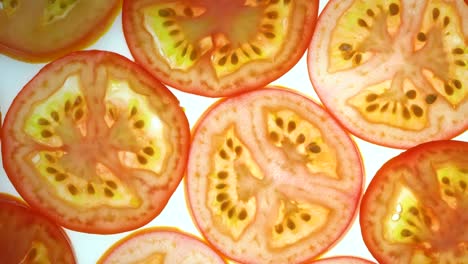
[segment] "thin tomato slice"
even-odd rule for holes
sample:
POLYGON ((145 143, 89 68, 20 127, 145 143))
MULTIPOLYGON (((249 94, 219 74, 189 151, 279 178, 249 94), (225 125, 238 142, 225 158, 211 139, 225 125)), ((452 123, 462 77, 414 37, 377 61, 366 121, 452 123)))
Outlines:
POLYGON ((202 116, 194 130, 185 183, 190 206, 195 222, 208 241, 224 254, 237 261, 245 263, 297 263, 313 259, 329 248, 344 234, 354 217, 363 186, 363 171, 359 153, 354 143, 329 114, 311 100, 292 91, 282 88, 268 88, 247 93, 218 102, 202 116))
POLYGON ((281 76, 296 64, 305 51, 310 41, 318 11, 318 0, 194 0, 190 1, 184 0, 171 1, 165 0, 124 0, 123 15, 123 27, 126 40, 136 61, 142 65, 159 79, 175 88, 188 92, 213 97, 227 96, 262 87, 281 76))
POLYGON ((103 51, 87 51, 73 53, 44 67, 19 93, 8 112, 3 126, 2 145, 3 163, 8 176, 20 194, 29 204, 67 228, 91 233, 111 233, 133 229, 148 222, 161 212, 180 181, 186 164, 189 141, 189 131, 188 122, 177 100, 168 89, 131 61, 117 54, 103 51))
POLYGON ((360 220, 364 241, 375 258, 381 263, 407 263, 411 264, 442 263, 468 263, 468 235, 466 231, 468 227, 468 142, 458 141, 435 141, 419 145, 390 160, 380 169, 372 180, 363 198, 360 214, 360 220))
POLYGON ((170 264, 174 263, 181 264, 190 264, 194 263, 207 264, 222 264, 226 263, 221 256, 216 253, 211 247, 197 237, 174 228, 164 227, 142 229, 135 232, 119 241, 106 251, 106 253, 98 260, 98 264, 138 263, 143 264, 170 264))
POLYGON ((0 259, 2 264, 35 263, 64 263, 71 264, 75 263, 75 257, 68 238, 66 234, 62 228, 36 212, 27 207, 25 203, 11 196, 0 193, 0 259))
POLYGON ((357 257, 351 256, 336 256, 338 257, 333 257, 321 259, 313 262, 310 263, 312 264, 375 264, 375 263, 368 260, 357 257))
POLYGON ((1 0, 0 5, 0 52, 22 60, 31 61, 49 61, 72 51, 80 49, 88 45, 102 34, 114 20, 115 16, 121 8, 121 0, 95 1, 83 0, 1 0))
POLYGON ((468 6, 465 1, 455 0, 380 0, 374 1, 352 0, 331 0, 322 12, 310 46, 308 59, 310 76, 316 91, 324 104, 343 125, 354 134, 364 139, 380 145, 406 149, 421 143, 433 140, 450 139, 464 132, 468 127, 468 25, 466 21, 468 14, 468 6))

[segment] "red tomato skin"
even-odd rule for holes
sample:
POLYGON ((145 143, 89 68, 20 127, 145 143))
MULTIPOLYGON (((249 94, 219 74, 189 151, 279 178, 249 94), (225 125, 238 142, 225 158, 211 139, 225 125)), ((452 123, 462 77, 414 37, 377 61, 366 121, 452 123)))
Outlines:
MULTIPOLYGON (((27 205, 24 201, 19 198, 6 193, 0 193, 0 209, 5 208, 17 211, 21 214, 27 214, 32 224, 40 222, 49 231, 53 233, 49 234, 56 240, 61 240, 66 243, 66 247, 68 251, 73 257, 73 262, 66 264, 72 264, 76 263, 76 257, 70 239, 66 233, 64 229, 52 222, 37 211, 27 205)), ((3 253, 1 247, 0 249, 0 257, 3 253)), ((9 262, 4 259, 5 263, 6 264, 9 262)), ((4 219, 0 219, 0 223, 4 219)), ((8 256, 4 258, 8 259, 8 256)))
POLYGON ((89 46, 98 41, 100 37, 108 31, 114 22, 115 18, 119 15, 122 7, 122 0, 118 0, 113 8, 113 10, 107 14, 107 16, 103 17, 100 22, 95 24, 94 30, 78 39, 70 45, 47 52, 37 53, 30 52, 0 43, 0 53, 17 60, 32 63, 44 63, 64 56, 72 52, 84 49, 89 46))
POLYGON ((310 263, 311 264, 336 264, 340 263, 345 264, 376 264, 373 262, 359 257, 351 256, 335 256, 333 257, 319 259, 310 263))
MULTIPOLYGON (((136 229, 149 222, 159 215, 160 211, 156 211, 143 217, 139 217, 139 221, 133 221, 117 226, 110 225, 97 227, 84 225, 76 221, 65 223, 62 222, 60 217, 50 213, 41 201, 37 200, 34 194, 27 191, 22 183, 21 178, 16 176, 15 172, 18 170, 8 161, 7 157, 13 144, 7 139, 7 134, 11 133, 4 124, 13 123, 15 114, 10 110, 6 113, 2 128, 1 146, 3 165, 9 179, 23 199, 33 208, 54 222, 60 223, 64 227, 75 231, 96 234, 113 234, 136 229)), ((88 50, 84 51, 76 51, 65 56, 44 66, 24 87, 28 87, 32 85, 40 78, 50 70, 60 66, 65 66, 68 62, 67 58, 72 60, 76 57, 85 60, 100 60, 100 57, 105 56, 109 60, 117 60, 126 63, 129 69, 137 73, 148 82, 154 84, 154 87, 161 87, 161 83, 142 68, 129 59, 123 56, 113 52, 97 50, 88 50)), ((181 150, 180 161, 177 168, 174 172, 174 175, 181 175, 171 194, 175 191, 176 186, 180 183, 187 163, 190 137, 190 130, 188 120, 181 110, 179 118, 181 129, 180 131, 182 142, 180 142, 181 150)), ((166 88, 164 89, 158 89, 165 99, 179 106, 179 100, 166 88)), ((13 100, 12 105, 21 104, 18 98, 23 98, 22 94, 28 89, 23 88, 13 100)), ((170 195, 158 200, 158 204, 163 208, 166 206, 170 199, 170 195)))
POLYGON ((389 171, 393 170, 396 167, 404 167, 416 162, 425 152, 432 152, 430 151, 439 152, 445 149, 451 150, 456 149, 468 154, 468 142, 452 140, 439 140, 437 141, 433 141, 420 144, 407 150, 401 154, 389 160, 376 172, 361 200, 359 222, 361 227, 361 234, 366 245, 373 256, 378 262, 383 264, 386 263, 390 264, 394 261, 390 259, 372 246, 379 243, 371 232, 366 232, 365 225, 367 220, 364 212, 369 212, 367 205, 371 205, 370 196, 366 194, 371 191, 376 191, 380 186, 380 181, 385 181, 385 177, 380 178, 379 175, 385 175, 389 171))
MULTIPOLYGON (((315 28, 316 20, 318 16, 319 4, 319 0, 308 0, 315 2, 314 5, 315 8, 312 12, 313 19, 313 24, 303 37, 309 41, 305 41, 297 45, 297 50, 303 51, 298 54, 289 58, 285 64, 279 65, 274 69, 275 75, 270 77, 270 73, 266 78, 263 76, 257 76, 248 81, 243 80, 241 85, 234 89, 234 91, 221 93, 213 92, 206 88, 198 86, 182 85, 175 79, 156 70, 151 69, 151 63, 145 54, 145 52, 139 49, 137 43, 132 42, 131 38, 127 37, 125 39, 131 53, 137 63, 141 65, 165 84, 176 89, 196 95, 215 98, 218 97, 229 97, 236 96, 249 91, 262 88, 283 75, 287 72, 299 61, 306 51, 313 34, 315 28), (281 66, 283 69, 277 69, 281 66)), ((131 23, 132 21, 130 13, 132 0, 124 0, 122 11, 123 29, 126 34, 131 34, 131 23)))

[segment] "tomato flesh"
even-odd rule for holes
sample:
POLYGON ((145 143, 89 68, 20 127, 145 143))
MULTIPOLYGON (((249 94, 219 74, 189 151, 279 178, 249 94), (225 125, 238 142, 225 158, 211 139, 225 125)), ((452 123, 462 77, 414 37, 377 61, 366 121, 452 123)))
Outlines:
POLYGON ((162 85, 130 61, 114 53, 99 51, 76 52, 48 65, 19 93, 7 114, 3 129, 2 154, 7 175, 26 201, 67 228, 94 233, 110 233, 128 230, 142 225, 151 220, 162 210, 181 179, 187 155, 189 136, 188 122, 175 97, 162 85))
POLYGON ((347 135, 325 111, 308 99, 288 90, 270 88, 247 93, 221 101, 204 114, 195 128, 187 171, 186 185, 189 204, 196 223, 209 242, 229 257, 241 262, 254 263, 295 263, 312 259, 331 246, 346 230, 353 218, 362 187, 362 171, 360 157, 353 143, 347 135))
POLYGON ((341 123, 354 134, 366 140, 382 145, 400 148, 408 148, 423 142, 439 139, 449 139, 465 131, 468 127, 468 86, 468 47, 465 42, 468 31, 463 19, 468 16, 468 6, 461 1, 443 1, 435 0, 417 1, 405 0, 353 1, 330 1, 321 16, 310 47, 308 59, 310 76, 317 93, 325 105, 341 123))
POLYGON ((348 256, 340 256, 338 257, 333 257, 320 259, 311 263, 312 264, 370 264, 375 263, 361 258, 348 256))
POLYGON ((364 240, 369 249, 376 259, 381 263, 465 263, 468 259, 467 243, 468 239, 464 230, 468 222, 466 211, 468 207, 467 185, 468 179, 468 143, 460 141, 433 141, 412 148, 387 162, 377 173, 371 182, 364 196, 361 207, 360 219, 364 240))
POLYGON ((218 264, 226 263, 219 255, 206 244, 192 235, 184 233, 176 229, 170 228, 159 227, 144 229, 137 231, 115 243, 98 261, 99 264, 114 263, 145 263, 149 264, 156 263, 177 263, 186 264, 195 263, 218 264))
POLYGON ((260 87, 279 77, 292 67, 303 54, 310 39, 317 14, 318 1, 292 1, 288 0, 264 1, 218 1, 208 0, 186 1, 157 1, 157 0, 124 1, 123 21, 125 37, 132 53, 137 61, 160 79, 178 89, 192 93, 215 97, 230 95, 243 91, 260 87))
POLYGON ((75 263, 75 259, 73 251, 65 232, 59 226, 30 209, 22 202, 17 199, 5 194, 0 194, 0 231, 2 235, 0 238, 0 255, 3 263, 9 264, 18 263, 75 263))
POLYGON ((21 60, 38 62, 49 61, 64 55, 72 51, 80 49, 88 45, 99 37, 104 32, 114 19, 121 6, 121 0, 103 1, 55 0, 51 1, 41 0, 1 0, 0 5, 0 52, 21 60))

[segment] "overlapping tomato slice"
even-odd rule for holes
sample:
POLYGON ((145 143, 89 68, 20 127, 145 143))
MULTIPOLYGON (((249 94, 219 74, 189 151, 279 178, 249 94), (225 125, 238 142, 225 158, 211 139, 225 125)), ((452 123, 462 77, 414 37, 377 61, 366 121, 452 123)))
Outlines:
POLYGON ((8 111, 3 128, 2 143, 2 159, 8 176, 19 192, 27 202, 67 228, 94 233, 110 233, 130 230, 146 223, 159 214, 180 181, 185 167, 189 145, 189 133, 188 122, 177 100, 169 90, 128 59, 114 53, 101 51, 85 51, 71 54, 46 66, 38 75, 21 90, 8 111))
POLYGON ((186 185, 189 204, 196 223, 206 238, 224 254, 240 262, 253 263, 297 263, 312 259, 334 244, 343 234, 354 217, 363 182, 363 175, 359 153, 353 142, 335 121, 321 108, 309 99, 288 90, 270 88, 247 93, 221 101, 213 106, 203 115, 194 131, 187 172, 186 185))

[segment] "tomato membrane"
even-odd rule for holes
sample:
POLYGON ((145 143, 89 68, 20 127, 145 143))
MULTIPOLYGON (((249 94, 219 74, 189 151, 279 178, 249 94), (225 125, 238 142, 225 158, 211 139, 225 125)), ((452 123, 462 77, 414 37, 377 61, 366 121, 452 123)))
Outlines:
POLYGON ((52 0, 1 0, 0 5, 0 52, 17 59, 35 62, 46 62, 87 46, 100 37, 113 21, 121 7, 121 0, 103 1, 52 0))
POLYGON ((408 148, 423 142, 440 139, 449 139, 465 131, 468 126, 468 90, 466 86, 468 82, 468 48, 465 41, 468 31, 464 18, 468 16, 468 6, 461 1, 443 1, 437 0, 415 1, 400 1, 390 0, 370 1, 330 1, 322 13, 310 46, 308 56, 309 74, 315 89, 324 104, 337 119, 352 133, 368 141, 381 145, 398 148, 408 148))
POLYGON ((75 257, 66 233, 57 225, 26 206, 26 204, 18 199, 4 193, 0 193, 0 231, 2 235, 0 238, 0 255, 3 263, 75 263, 75 257))
POLYGON ((361 203, 360 220, 364 241, 375 258, 381 263, 465 263, 468 259, 468 253, 466 245, 468 238, 463 230, 467 226, 468 220, 466 212, 468 205, 467 185, 468 177, 468 142, 460 141, 435 141, 419 145, 406 151, 385 163, 372 180, 361 203))
POLYGON ((265 1, 238 0, 234 1, 219 0, 175 1, 141 0, 139 1, 124 1, 123 16, 123 27, 126 40, 136 61, 142 65, 159 79, 175 88, 191 93, 213 97, 227 96, 261 87, 276 79, 293 67, 304 53, 312 33, 317 15, 318 1, 269 0, 265 1))
POLYGON ((101 257, 97 263, 101 264, 114 263, 183 263, 196 263, 219 264, 226 263, 221 256, 220 256, 201 240, 193 235, 185 233, 175 228, 163 227, 141 229, 133 233, 117 242, 101 257))
POLYGON ((195 222, 208 241, 224 254, 231 258, 244 263, 297 263, 315 258, 330 247, 342 236, 353 219, 363 183, 363 175, 359 153, 351 139, 323 109, 305 97, 283 88, 270 88, 247 93, 220 101, 214 105, 204 114, 195 127, 187 170, 186 187, 188 200, 195 222))
POLYGON ((17 190, 29 204, 67 228, 90 233, 113 233, 133 229, 146 223, 160 213, 181 179, 187 157, 189 134, 188 122, 175 97, 162 85, 130 61, 114 53, 99 51, 85 51, 71 54, 44 67, 32 81, 27 84, 15 99, 6 116, 2 138, 2 154, 5 170, 17 190))

